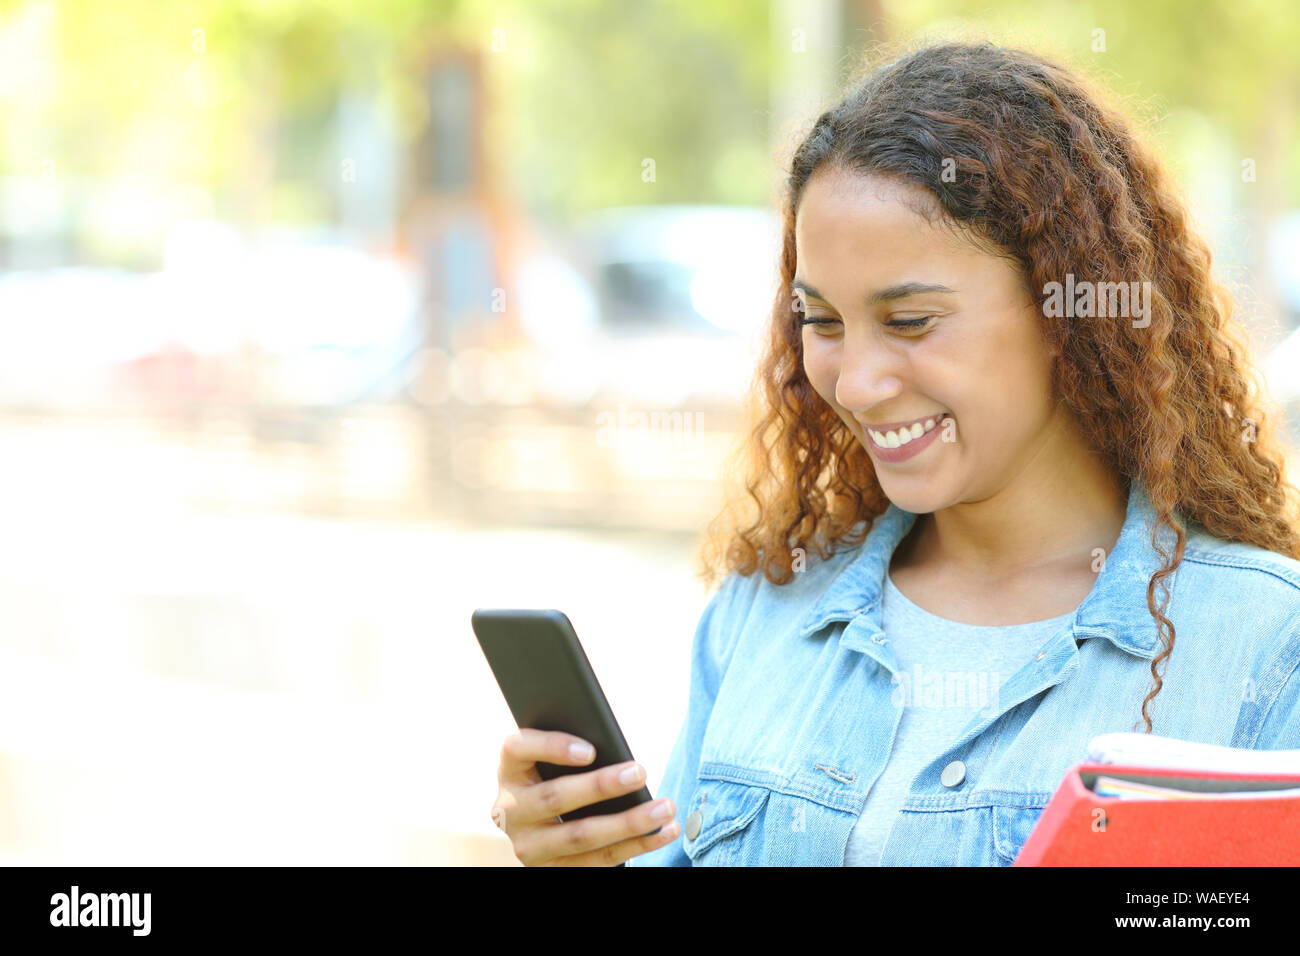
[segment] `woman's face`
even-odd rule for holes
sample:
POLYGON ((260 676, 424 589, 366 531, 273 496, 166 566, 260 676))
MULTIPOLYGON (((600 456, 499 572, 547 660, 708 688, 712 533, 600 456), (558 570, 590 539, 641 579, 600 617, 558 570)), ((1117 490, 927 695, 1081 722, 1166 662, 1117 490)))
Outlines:
POLYGON ((816 391, 831 405, 871 456, 885 496, 902 509, 920 514, 990 497, 1057 449, 1051 381, 1051 354, 1040 332, 1041 318, 1015 264, 981 250, 922 218, 905 203, 936 202, 924 188, 900 180, 823 168, 809 180, 796 216, 796 321, 813 322, 801 326, 805 372, 816 391), (872 436, 894 434, 883 449, 872 436), (906 423, 910 442, 902 444, 899 423, 906 423))

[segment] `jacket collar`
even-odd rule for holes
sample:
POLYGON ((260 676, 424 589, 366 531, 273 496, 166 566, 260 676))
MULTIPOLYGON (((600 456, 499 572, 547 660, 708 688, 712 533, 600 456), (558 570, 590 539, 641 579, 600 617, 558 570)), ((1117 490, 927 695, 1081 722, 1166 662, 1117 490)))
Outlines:
MULTIPOLYGON (((1152 545, 1152 534, 1157 518, 1141 483, 1132 478, 1123 528, 1112 552, 1107 555, 1094 587, 1077 609, 1071 625, 1077 638, 1103 637, 1130 654, 1150 660, 1158 654, 1159 636, 1155 619, 1150 615, 1146 600, 1147 585, 1153 573, 1161 567, 1163 561, 1152 545)), ((800 621, 800 637, 807 637, 833 622, 852 619, 864 612, 879 631, 881 598, 885 571, 896 547, 914 524, 918 514, 905 511, 892 504, 875 521, 857 556, 841 569, 829 588, 800 621)), ((1163 613, 1172 619, 1178 570, 1163 581, 1170 591, 1169 603, 1163 613)), ((1172 555, 1176 538, 1171 528, 1160 527, 1162 545, 1172 555)), ((1164 595, 1159 585, 1153 592, 1157 608, 1164 595)))

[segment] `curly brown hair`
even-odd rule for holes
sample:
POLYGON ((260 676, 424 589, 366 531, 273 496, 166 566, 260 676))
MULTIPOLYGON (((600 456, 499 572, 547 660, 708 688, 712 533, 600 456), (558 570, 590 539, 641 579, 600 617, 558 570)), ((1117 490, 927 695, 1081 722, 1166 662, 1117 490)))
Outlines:
POLYGON ((1275 433, 1278 412, 1249 356, 1248 337, 1231 316, 1232 294, 1211 276, 1211 251, 1189 225, 1187 212, 1161 162, 1107 95, 1062 66, 1034 53, 982 42, 942 44, 912 51, 853 80, 841 101, 820 115, 792 155, 782 200, 783 245, 769 331, 747 400, 745 427, 728 469, 740 480, 704 534, 701 575, 708 584, 729 571, 747 576, 760 569, 774 585, 790 582, 796 553, 828 557, 840 546, 858 546, 888 505, 869 455, 804 374, 801 333, 792 319, 791 283, 796 272, 795 215, 811 174, 823 167, 894 176, 922 186, 937 198, 943 220, 995 253, 1020 264, 1028 292, 1040 306, 1043 334, 1056 353, 1052 386, 1081 423, 1091 443, 1124 480, 1139 479, 1162 525, 1177 533, 1173 555, 1152 538, 1165 565, 1148 582, 1147 602, 1164 646, 1150 666, 1154 685, 1141 705, 1146 733, 1152 732, 1147 707, 1162 687, 1158 666, 1172 651, 1175 627, 1162 613, 1170 597, 1164 580, 1180 565, 1185 549, 1184 517, 1215 535, 1300 559, 1294 487, 1285 481, 1285 449, 1275 433), (1074 322, 1043 309, 1047 285, 1068 273, 1097 283, 1122 276, 1151 283, 1149 324, 1074 322), (942 175, 945 160, 955 161, 956 177, 942 175), (1155 606, 1157 583, 1165 599, 1155 606))

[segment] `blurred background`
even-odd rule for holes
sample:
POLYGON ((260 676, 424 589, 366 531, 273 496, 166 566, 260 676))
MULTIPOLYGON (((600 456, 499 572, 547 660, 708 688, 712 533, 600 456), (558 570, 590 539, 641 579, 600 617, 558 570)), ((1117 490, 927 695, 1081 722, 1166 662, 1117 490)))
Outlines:
POLYGON ((777 279, 779 173, 798 137, 877 41, 984 37, 1052 53, 1115 89, 1156 139, 1190 201, 1296 440, 1300 379, 1299 18, 1285 0, 1103 2, 890 0, 222 0, 176 3, 0 2, 0 461, 0 862, 11 864, 518 864, 490 817, 501 741, 515 726, 468 626, 475 606, 560 607, 573 621, 653 792, 685 711, 690 640, 708 595, 691 573, 698 537, 720 503, 720 477, 777 279))

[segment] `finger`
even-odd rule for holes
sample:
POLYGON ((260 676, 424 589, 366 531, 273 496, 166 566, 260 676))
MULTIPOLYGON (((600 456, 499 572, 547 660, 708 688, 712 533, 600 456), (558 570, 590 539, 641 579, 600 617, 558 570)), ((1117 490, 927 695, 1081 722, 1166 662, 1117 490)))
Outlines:
POLYGON ((680 836, 680 827, 674 819, 657 834, 631 838, 593 852, 576 857, 562 858, 555 865, 574 866, 615 866, 631 858, 670 844, 680 836))
POLYGON ((548 781, 541 781, 525 785, 503 785, 515 801, 513 825, 527 825, 541 822, 550 823, 563 814, 639 790, 645 783, 645 770, 635 760, 585 772, 566 774, 548 781), (624 780, 623 774, 630 770, 636 771, 634 776, 624 780))
POLYGON ((539 761, 556 764, 580 766, 591 762, 595 756, 593 747, 589 756, 577 756, 569 749, 574 745, 591 745, 580 737, 559 731, 543 731, 532 728, 521 728, 518 732, 507 736, 502 747, 499 772, 500 782, 535 782, 540 779, 535 770, 534 764, 539 761))
POLYGON ((679 829, 674 818, 676 808, 670 797, 648 802, 618 813, 595 815, 555 825, 537 827, 522 836, 515 844, 516 855, 527 864, 530 859, 551 864, 561 858, 585 860, 571 865, 614 865, 632 855, 661 846, 674 839, 679 829), (615 857, 611 848, 620 844, 628 844, 617 852, 628 850, 627 856, 615 857), (660 805, 667 808, 658 818, 653 814, 660 805))

